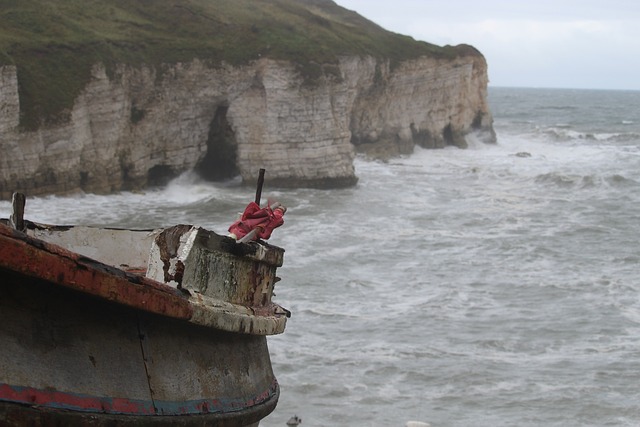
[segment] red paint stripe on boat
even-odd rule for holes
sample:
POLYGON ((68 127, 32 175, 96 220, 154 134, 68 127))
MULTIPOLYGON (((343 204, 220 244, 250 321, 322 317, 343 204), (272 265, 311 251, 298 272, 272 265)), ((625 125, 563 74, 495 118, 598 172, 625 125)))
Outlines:
POLYGON ((66 409, 85 412, 99 412, 121 414, 154 415, 155 411, 152 403, 121 398, 117 398, 95 397, 49 390, 40 390, 28 387, 13 386, 5 384, 0 384, 0 400, 37 405, 60 409, 66 409))
POLYGON ((0 383, 0 401, 43 406, 51 408, 85 412, 143 416, 164 415, 194 415, 198 414, 238 412, 262 404, 278 394, 278 384, 275 378, 269 388, 256 396, 245 398, 219 399, 202 399, 183 402, 161 401, 155 402, 122 398, 100 397, 49 390, 42 390, 29 387, 15 386, 0 383))

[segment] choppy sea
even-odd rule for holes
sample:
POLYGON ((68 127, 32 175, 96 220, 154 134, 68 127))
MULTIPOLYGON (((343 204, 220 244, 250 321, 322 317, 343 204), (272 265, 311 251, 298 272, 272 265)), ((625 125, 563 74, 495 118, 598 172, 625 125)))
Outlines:
MULTIPOLYGON (((469 149, 416 150, 414 154, 385 162, 356 159, 357 187, 338 190, 264 188, 263 199, 279 200, 289 208, 282 227, 275 230, 270 242, 287 249, 274 300, 293 312, 284 334, 268 338, 274 368, 282 390, 278 407, 260 426, 283 427, 293 414, 302 418, 302 426, 403 426, 412 419, 434 426, 639 426, 640 416, 640 92, 501 88, 491 88, 488 93, 499 143, 489 146, 470 138, 469 149)), ((25 218, 39 222, 146 228, 190 222, 223 233, 254 195, 254 189, 242 186, 238 179, 214 185, 187 173, 164 188, 140 193, 28 198, 25 218)), ((0 217, 9 217, 10 203, 0 201, 0 217)))

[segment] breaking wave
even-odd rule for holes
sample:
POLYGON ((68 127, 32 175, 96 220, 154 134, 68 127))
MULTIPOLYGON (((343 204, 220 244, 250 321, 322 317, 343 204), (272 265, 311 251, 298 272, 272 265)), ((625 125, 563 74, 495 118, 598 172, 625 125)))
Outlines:
POLYGON ((627 178, 618 174, 603 176, 590 174, 590 175, 571 174, 559 172, 550 172, 538 175, 534 178, 536 183, 546 185, 550 185, 561 188, 584 189, 592 189, 599 186, 610 188, 621 188, 636 187, 640 184, 633 179, 627 178))
POLYGON ((584 141, 621 143, 630 142, 635 142, 640 141, 640 133, 632 132, 620 132, 612 133, 604 132, 598 133, 573 130, 571 125, 554 126, 556 127, 544 128, 537 132, 550 140, 559 142, 576 141, 584 141))

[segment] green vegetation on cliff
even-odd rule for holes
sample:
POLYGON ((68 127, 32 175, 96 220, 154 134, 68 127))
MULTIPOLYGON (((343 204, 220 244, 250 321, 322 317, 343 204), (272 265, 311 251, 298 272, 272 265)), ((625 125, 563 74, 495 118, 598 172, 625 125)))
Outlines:
POLYGON ((161 70, 163 65, 199 58, 214 66, 224 61, 234 65, 241 65, 262 57, 290 60, 298 65, 301 73, 309 80, 330 72, 340 55, 370 55, 389 59, 392 63, 424 55, 447 57, 468 53, 464 47, 440 47, 387 31, 356 13, 345 9, 327 0, 0 0, 0 65, 13 64, 17 66, 21 107, 21 125, 29 129, 66 119, 74 100, 88 81, 92 64, 103 63, 109 71, 114 64, 123 63, 135 66, 146 64, 161 70))

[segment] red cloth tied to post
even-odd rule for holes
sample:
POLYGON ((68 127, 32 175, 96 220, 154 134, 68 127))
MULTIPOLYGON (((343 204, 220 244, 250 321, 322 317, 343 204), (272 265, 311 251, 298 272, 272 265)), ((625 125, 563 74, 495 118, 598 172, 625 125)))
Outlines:
POLYGON ((245 209, 240 219, 232 224, 229 228, 228 231, 236 236, 236 239, 240 239, 253 230, 257 228, 256 238, 260 238, 265 240, 269 239, 274 229, 282 225, 284 222, 283 216, 286 209, 284 207, 278 206, 274 211, 269 204, 266 208, 260 208, 260 206, 254 202, 250 202, 245 209))

